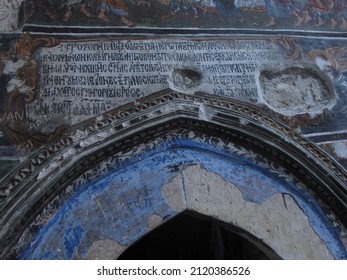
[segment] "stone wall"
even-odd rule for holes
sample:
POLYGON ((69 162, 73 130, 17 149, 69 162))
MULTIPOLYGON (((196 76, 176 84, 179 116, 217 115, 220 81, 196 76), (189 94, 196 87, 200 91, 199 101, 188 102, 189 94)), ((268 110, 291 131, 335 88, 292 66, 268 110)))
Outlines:
POLYGON ((64 259, 115 258, 147 233, 185 211, 205 215, 241 231, 260 246, 271 248, 279 257, 287 259, 346 259, 347 173, 346 169, 347 71, 344 4, 339 0, 324 10, 325 16, 316 13, 315 1, 301 9, 292 4, 282 7, 287 13, 274 13, 266 1, 254 2, 236 1, 232 8, 222 7, 219 0, 212 3, 191 1, 189 8, 157 1, 125 1, 122 14, 113 14, 107 5, 99 6, 93 1, 64 2, 31 0, 27 1, 4 1, 0 3, 0 175, 0 234, 1 258, 64 259))

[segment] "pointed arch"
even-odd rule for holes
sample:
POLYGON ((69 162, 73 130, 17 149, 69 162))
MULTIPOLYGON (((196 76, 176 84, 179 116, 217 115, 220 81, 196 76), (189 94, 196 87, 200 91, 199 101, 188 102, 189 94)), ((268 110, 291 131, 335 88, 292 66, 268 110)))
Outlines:
MULTIPOLYGON (((24 245, 18 250, 14 250, 15 244, 22 239, 27 230, 50 203, 59 196, 64 197, 61 201, 67 201, 77 192, 77 188, 65 197, 68 187, 82 185, 76 182, 85 176, 86 180, 85 185, 116 170, 120 170, 125 163, 136 162, 136 158, 160 151, 164 153, 173 147, 181 151, 203 151, 195 155, 214 154, 217 158, 225 157, 233 158, 233 162, 242 162, 241 166, 247 166, 261 174, 267 173, 266 178, 276 178, 283 183, 296 186, 297 191, 309 196, 306 200, 314 199, 326 216, 336 216, 335 222, 346 227, 347 191, 346 185, 347 179, 346 172, 341 167, 314 144, 296 134, 289 128, 273 120, 264 114, 255 106, 245 103, 199 93, 192 95, 182 94, 170 90, 166 90, 108 112, 103 115, 75 127, 65 136, 35 152, 11 174, 2 180, 0 189, 2 194, 0 208, 1 220, 0 243, 3 250, 1 258, 18 257, 19 251, 24 249, 24 245)), ((185 163, 178 161, 174 164, 168 164, 173 171, 171 175, 189 171, 189 161, 195 166, 199 163, 187 157, 185 163)), ((227 175, 204 166, 201 170, 206 170, 215 176, 220 176, 229 184, 236 183, 227 180, 227 175)), ((242 193, 245 201, 252 202, 252 188, 249 193, 242 193)), ((292 204, 302 207, 291 193, 289 199, 293 198, 292 204)), ((162 181, 161 188, 177 177, 171 176, 166 182, 162 181)), ((343 257, 345 253, 338 254, 336 250, 333 256, 339 258, 343 257)), ((283 199, 287 192, 279 191, 283 199)), ((204 212, 201 214, 212 215, 217 213, 204 212)), ((201 190, 201 195, 206 194, 206 190, 201 190)), ((255 204, 262 199, 257 197, 255 204)))

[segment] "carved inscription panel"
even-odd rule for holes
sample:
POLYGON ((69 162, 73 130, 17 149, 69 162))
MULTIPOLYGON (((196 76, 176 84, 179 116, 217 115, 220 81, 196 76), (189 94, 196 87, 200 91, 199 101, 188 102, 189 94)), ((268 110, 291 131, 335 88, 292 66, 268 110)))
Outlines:
POLYGON ((43 48, 36 54, 39 65, 38 97, 27 108, 33 118, 48 115, 62 123, 73 124, 84 120, 126 103, 170 87, 175 90, 187 93, 193 93, 201 88, 204 92, 253 102, 257 102, 259 97, 259 87, 256 82, 259 78, 259 69, 265 65, 280 65, 284 58, 280 48, 269 40, 230 40, 226 41, 150 40, 92 40, 75 42, 63 41, 55 47, 43 48))

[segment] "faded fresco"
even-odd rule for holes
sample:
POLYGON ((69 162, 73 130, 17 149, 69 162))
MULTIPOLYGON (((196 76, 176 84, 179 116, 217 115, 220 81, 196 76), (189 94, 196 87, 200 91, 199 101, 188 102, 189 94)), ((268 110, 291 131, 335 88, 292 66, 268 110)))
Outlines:
MULTIPOLYGON (((308 37, 280 36, 263 37, 259 35, 235 38, 227 37, 184 39, 175 38, 162 41, 159 37, 123 38, 89 35, 85 37, 67 35, 49 36, 10 34, 0 34, 0 114, 1 118, 0 139, 0 174, 5 175, 17 165, 21 157, 29 154, 80 123, 130 102, 168 88, 187 93, 198 91, 265 106, 276 120, 283 122, 324 147, 328 144, 346 140, 347 102, 347 44, 340 32, 346 31, 346 1, 335 0, 256 0, 252 1, 234 0, 189 1, 185 0, 165 1, 89 0, 33 1, 23 1, 24 29, 60 27, 62 32, 72 27, 89 27, 77 30, 84 32, 100 27, 141 27, 147 32, 156 28, 212 28, 221 30, 228 28, 258 30, 279 30, 283 29, 328 31, 325 38, 308 37), (332 34, 340 35, 331 39, 332 34), (101 65, 109 64, 106 69, 101 65)), ((4 8, 0 14, 0 22, 7 22, 13 10, 19 9, 21 1, 10 2, 6 1, 1 4, 4 8)), ((345 166, 347 157, 335 157, 345 166)))
MULTIPOLYGON (((228 213, 246 213, 242 203, 249 205, 247 215, 260 215, 259 224, 275 228, 267 222, 268 214, 274 213, 282 226, 276 228, 288 233, 296 227, 284 224, 299 217, 310 222, 298 232, 314 229, 311 234, 319 244, 325 243, 330 258, 346 259, 347 213, 347 34, 347 0, 18 0, 14 1, 4 0, 0 5, 0 148, 0 249, 0 258, 47 259, 93 258, 95 248, 110 241, 118 254, 156 226, 186 210, 189 203, 197 208, 206 206, 206 201, 219 208, 219 199, 226 197, 221 190, 215 201, 209 202, 223 180, 233 192, 229 199, 235 199, 237 208, 228 213), (192 199, 183 207, 178 203, 176 186, 188 183, 178 179, 192 169, 201 172, 185 178, 191 180, 192 199), (215 180, 214 190, 200 182, 200 173, 215 180), (271 208, 276 204, 285 213, 294 212, 285 219, 271 208), (22 201, 30 205, 23 209, 22 201)), ((258 237, 257 224, 249 231, 258 237)), ((269 242, 277 239, 265 232, 269 242)), ((291 258, 282 247, 284 258, 291 258)), ((298 242, 306 243, 297 233, 298 242)), ((287 238, 279 231, 276 237, 287 238)), ((240 214, 240 221, 249 221, 240 214)), ((212 213, 196 212, 217 217, 212 213)))
POLYGON ((18 12, 24 0, 1 0, 0 3, 0 32, 4 31, 13 30, 17 29, 20 20, 19 19, 20 17, 18 12))
POLYGON ((345 139, 345 126, 347 119, 347 74, 346 41, 342 39, 331 39, 321 40, 312 38, 272 37, 247 37, 236 40, 231 39, 215 40, 168 40, 164 42, 158 39, 130 40, 105 39, 98 37, 80 40, 65 38, 25 36, 23 37, 2 36, 1 44, 0 59, 1 115, 1 143, 3 147, 1 156, 7 159, 17 153, 24 155, 34 151, 42 145, 51 141, 70 127, 125 104, 168 88, 190 94, 199 91, 214 95, 266 106, 270 109, 274 118, 300 131, 318 143, 345 139))
POLYGON ((347 28, 347 4, 345 0, 46 0, 27 0, 25 10, 26 24, 34 28, 38 25, 48 25, 65 27, 70 26, 122 26, 131 28, 135 27, 176 28, 215 28, 270 29, 279 29, 343 31, 347 28))

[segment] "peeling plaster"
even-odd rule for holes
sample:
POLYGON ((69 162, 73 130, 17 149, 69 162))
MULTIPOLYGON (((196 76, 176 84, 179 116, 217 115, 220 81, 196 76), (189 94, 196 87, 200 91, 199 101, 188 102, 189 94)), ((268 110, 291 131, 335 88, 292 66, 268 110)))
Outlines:
POLYGON ((148 221, 148 230, 149 232, 154 229, 158 227, 163 221, 163 218, 161 216, 157 215, 154 215, 150 216, 150 217, 148 221))
POLYGON ((243 160, 212 152, 207 146, 186 141, 185 147, 166 148, 162 150, 155 149, 140 156, 136 156, 125 164, 100 178, 81 186, 52 219, 38 233, 22 256, 23 259, 68 258, 87 258, 87 253, 93 242, 103 239, 113 240, 124 246, 129 246, 160 224, 174 217, 185 210, 192 210, 235 225, 259 237, 284 258, 294 259, 347 258, 346 253, 333 229, 324 218, 324 214, 317 209, 312 199, 305 196, 288 183, 243 160), (309 240, 303 241, 302 232, 308 232, 309 240), (78 239, 71 237, 71 232, 78 230, 78 239), (54 253, 58 249, 62 252, 59 256, 54 253), (305 241, 308 248, 302 246, 305 241), (93 238, 89 238, 92 231, 93 238), (285 204, 283 197, 285 193, 285 204))
POLYGON ((0 32, 12 31, 18 28, 18 22, 19 8, 23 1, 25 0, 1 0, 0 7, 0 32))
POLYGON ((125 251, 127 247, 122 245, 117 242, 113 240, 107 239, 103 240, 101 240, 95 241, 89 249, 87 255, 86 259, 95 260, 112 260, 116 259, 125 251))
POLYGON ((14 75, 16 74, 18 69, 24 66, 25 62, 25 61, 20 59, 16 61, 14 61, 8 60, 4 69, 4 71, 3 69, 5 75, 14 75))
POLYGON ((298 66, 289 66, 279 69, 266 69, 262 70, 259 77, 260 81, 261 94, 259 98, 260 103, 265 103, 268 107, 277 112, 289 116, 294 116, 300 114, 309 114, 312 118, 320 114, 326 109, 331 110, 336 103, 337 98, 331 80, 324 72, 317 68, 310 66, 298 66))
POLYGON ((188 167, 183 172, 185 178, 186 186, 187 205, 188 209, 204 214, 237 226, 258 237, 284 259, 333 259, 332 254, 328 250, 324 242, 312 228, 306 215, 291 195, 286 195, 286 200, 284 201, 282 194, 276 194, 261 204, 247 201, 238 188, 227 182, 217 174, 209 172, 197 165, 188 167), (305 231, 305 236, 301 235, 305 231))
POLYGON ((347 157, 347 142, 336 142, 338 143, 333 143, 332 146, 334 147, 334 151, 337 156, 337 157, 346 159, 347 157))
POLYGON ((174 68, 169 77, 168 82, 170 88, 179 92, 185 93, 189 93, 193 94, 194 92, 198 91, 202 83, 203 79, 203 74, 198 70, 196 66, 192 65, 194 66, 188 67, 190 66, 179 68, 174 68))
POLYGON ((178 173, 174 178, 170 180, 170 182, 163 187, 162 193, 163 197, 168 205, 176 212, 182 212, 187 209, 184 192, 183 185, 183 178, 181 173, 178 173))

